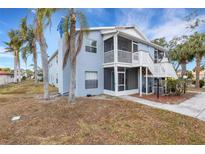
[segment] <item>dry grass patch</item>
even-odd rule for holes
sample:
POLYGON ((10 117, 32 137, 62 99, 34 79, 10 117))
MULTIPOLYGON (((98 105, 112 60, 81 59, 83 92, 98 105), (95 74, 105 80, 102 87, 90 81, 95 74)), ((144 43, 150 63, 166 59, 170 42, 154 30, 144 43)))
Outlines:
MULTIPOLYGON (((24 81, 18 84, 17 83, 13 83, 6 85, 5 86, 0 88, 0 94, 16 94, 14 95, 19 94, 42 94, 43 92, 43 83, 41 82, 39 82, 36 86, 33 80, 27 80, 25 81, 24 81)), ((57 92, 57 88, 53 87, 54 86, 49 86, 49 91, 52 92, 57 92)))
POLYGON ((35 99, 35 94, 26 95, 20 94, 13 94, 11 98, 10 95, 0 95, 0 122, 0 144, 205 144, 205 123, 196 119, 174 113, 136 104, 119 99, 114 98, 107 100, 91 98, 78 98, 75 104, 68 104, 66 97, 55 98, 51 103, 46 103, 42 100, 35 99), (18 122, 11 122, 11 117, 15 115, 21 115, 22 117, 18 122))

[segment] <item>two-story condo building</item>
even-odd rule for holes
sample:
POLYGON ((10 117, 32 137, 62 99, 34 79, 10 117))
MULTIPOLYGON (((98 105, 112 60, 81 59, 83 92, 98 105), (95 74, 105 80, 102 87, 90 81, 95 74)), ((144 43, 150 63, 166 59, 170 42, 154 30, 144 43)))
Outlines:
MULTIPOLYGON (((76 76, 76 95, 79 96, 106 94, 118 96, 138 93, 141 95, 143 93, 148 94, 154 92, 155 80, 157 78, 164 79, 168 77, 177 78, 176 73, 172 65, 168 60, 165 53, 167 50, 162 47, 152 43, 140 32, 138 28, 129 26, 125 26, 121 27, 108 27, 90 28, 88 34, 84 36, 81 50, 77 57, 76 76)), ((58 74, 57 82, 54 84, 52 79, 48 82, 57 86, 61 95, 69 92, 70 67, 68 63, 64 69, 62 68, 65 49, 65 39, 60 37, 58 52, 55 52, 49 61, 49 79, 58 74)))

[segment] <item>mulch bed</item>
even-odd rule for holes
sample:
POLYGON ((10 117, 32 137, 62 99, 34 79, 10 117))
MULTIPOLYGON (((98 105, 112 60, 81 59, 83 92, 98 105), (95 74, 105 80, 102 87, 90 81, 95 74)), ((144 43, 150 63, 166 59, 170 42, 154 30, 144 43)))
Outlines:
POLYGON ((145 99, 152 101, 153 101, 166 104, 177 104, 181 103, 186 100, 191 98, 197 95, 197 93, 192 92, 188 92, 180 96, 159 96, 159 98, 156 98, 158 97, 154 94, 146 95, 139 96, 139 94, 130 95, 133 96, 145 99))

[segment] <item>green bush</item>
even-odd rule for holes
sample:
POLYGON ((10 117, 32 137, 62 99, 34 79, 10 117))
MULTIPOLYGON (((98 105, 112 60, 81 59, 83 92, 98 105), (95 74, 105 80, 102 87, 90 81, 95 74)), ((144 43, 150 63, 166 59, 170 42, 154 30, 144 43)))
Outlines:
POLYGON ((200 88, 204 87, 205 83, 205 81, 204 80, 200 80, 199 82, 200 88))
MULTIPOLYGON (((201 89, 205 84, 205 81, 203 80, 199 80, 199 85, 201 89)), ((195 85, 196 84, 196 80, 192 80, 194 81, 191 83, 195 85)))
POLYGON ((167 94, 170 95, 180 95, 184 93, 184 88, 185 88, 184 84, 185 86, 185 81, 181 79, 178 79, 168 78, 167 81, 166 85, 167 83, 167 94))

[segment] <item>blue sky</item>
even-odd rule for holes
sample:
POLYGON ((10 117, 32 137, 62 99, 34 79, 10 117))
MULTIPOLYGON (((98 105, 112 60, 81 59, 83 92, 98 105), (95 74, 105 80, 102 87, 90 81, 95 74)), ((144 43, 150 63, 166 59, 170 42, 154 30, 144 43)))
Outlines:
MULTIPOLYGON (((185 35, 189 35, 194 32, 186 28, 189 23, 184 19, 187 15, 196 10, 197 9, 145 9, 139 8, 141 9, 81 9, 86 15, 89 27, 110 26, 129 25, 133 25, 138 26, 141 31, 150 39, 162 37, 166 37, 167 40, 169 40, 176 36, 185 35)), ((30 9, 0 9, 0 67, 9 67, 13 68, 13 58, 12 54, 6 54, 3 52, 5 47, 3 42, 8 41, 7 32, 12 29, 18 29, 20 20, 24 17, 28 15, 29 23, 33 23, 33 14, 30 9)), ((57 26, 61 17, 65 14, 61 11, 55 14, 52 18, 52 25, 51 30, 47 29, 45 31, 45 35, 48 46, 48 50, 47 51, 49 56, 58 49, 58 44, 59 34, 57 31, 57 26)), ((201 18, 205 19, 205 9, 201 9, 197 12, 201 18)), ((205 32, 205 25, 198 27, 195 31, 205 32)), ((40 56, 40 52, 38 48, 38 61, 40 67, 41 65, 40 56)), ((188 69, 192 69, 194 65, 194 61, 188 65, 188 69)), ((32 62, 32 55, 28 59, 28 67, 32 62)), ((25 68, 25 63, 21 60, 21 67, 25 68)))

